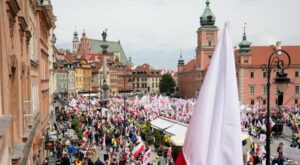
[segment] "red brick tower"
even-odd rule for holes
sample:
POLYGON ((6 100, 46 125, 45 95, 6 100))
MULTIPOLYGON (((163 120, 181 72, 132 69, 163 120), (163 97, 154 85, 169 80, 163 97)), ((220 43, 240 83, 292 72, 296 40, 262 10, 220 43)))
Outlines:
POLYGON ((200 89, 205 76, 206 71, 210 62, 210 60, 213 54, 218 38, 218 28, 219 27, 215 26, 215 21, 216 19, 210 8, 210 4, 209 0, 207 0, 206 3, 206 7, 204 11, 204 12, 200 18, 200 23, 201 27, 197 30, 197 37, 196 58, 196 67, 197 75, 196 79, 197 85, 200 88, 196 89, 197 93, 200 89))

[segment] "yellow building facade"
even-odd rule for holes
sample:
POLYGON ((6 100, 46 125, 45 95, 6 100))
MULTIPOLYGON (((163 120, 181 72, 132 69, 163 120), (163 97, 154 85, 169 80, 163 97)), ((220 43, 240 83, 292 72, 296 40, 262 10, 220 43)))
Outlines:
POLYGON ((76 65, 75 70, 75 90, 77 94, 81 92, 87 92, 91 90, 92 86, 92 69, 91 65, 87 63, 88 62, 84 60, 80 60, 78 64, 76 65))

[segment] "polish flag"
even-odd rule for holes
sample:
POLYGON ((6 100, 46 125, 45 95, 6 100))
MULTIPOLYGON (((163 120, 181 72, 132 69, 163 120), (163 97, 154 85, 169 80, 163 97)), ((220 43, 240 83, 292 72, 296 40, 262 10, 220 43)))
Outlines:
POLYGON ((88 137, 91 132, 91 131, 87 129, 83 134, 84 137, 88 137))
POLYGON ((151 150, 149 148, 148 151, 144 154, 143 159, 143 165, 147 165, 150 161, 151 154, 151 150))
POLYGON ((233 47, 230 35, 229 34, 229 23, 226 23, 222 34, 216 47, 202 86, 193 113, 185 138, 184 144, 182 150, 177 158, 176 165, 242 165, 243 163, 240 122, 240 118, 239 101, 235 65, 233 47))
POLYGON ((135 147, 134 148, 132 151, 132 153, 136 159, 138 157, 140 153, 145 151, 145 146, 143 142, 140 143, 135 147))

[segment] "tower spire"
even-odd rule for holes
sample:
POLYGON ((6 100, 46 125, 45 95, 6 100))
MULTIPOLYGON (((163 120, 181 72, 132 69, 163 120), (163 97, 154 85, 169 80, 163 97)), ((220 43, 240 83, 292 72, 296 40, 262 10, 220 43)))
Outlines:
POLYGON ((206 0, 206 5, 209 6, 210 2, 209 0, 206 0))
POLYGON ((250 52, 250 48, 251 42, 247 41, 246 31, 246 27, 247 23, 245 21, 243 29, 243 35, 242 40, 239 44, 239 48, 240 48, 239 50, 240 54, 246 54, 250 52))
POLYGON ((182 57, 182 48, 180 51, 180 57, 178 61, 178 66, 183 66, 184 64, 184 59, 182 57))
POLYGON ((247 23, 245 21, 244 25, 243 29, 244 27, 243 40, 247 40, 246 31, 246 27, 247 23))
POLYGON ((180 59, 182 59, 182 48, 180 51, 180 59))
POLYGON ((209 4, 210 6, 210 1, 208 0, 206 0, 206 6, 204 12, 200 18, 200 22, 201 26, 214 26, 216 18, 215 17, 212 11, 211 10, 209 4))

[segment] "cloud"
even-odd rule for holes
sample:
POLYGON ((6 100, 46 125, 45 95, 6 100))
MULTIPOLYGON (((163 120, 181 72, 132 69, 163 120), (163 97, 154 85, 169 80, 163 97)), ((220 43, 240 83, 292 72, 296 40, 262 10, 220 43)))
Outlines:
MULTIPOLYGON (((54 8, 54 12, 58 18, 56 31, 57 39, 57 46, 64 48, 71 48, 72 44, 72 36, 76 25, 79 35, 85 27, 88 37, 101 39, 101 31, 108 27, 108 40, 120 40, 127 56, 132 56, 134 62, 141 64, 146 62, 157 67, 176 69, 180 50, 184 49, 184 57, 186 62, 195 57, 196 37, 196 32, 200 25, 199 18, 203 13, 205 6, 205 0, 104 0, 52 0, 54 8)), ((283 44, 288 44, 299 45, 299 37, 293 36, 300 36, 298 16, 300 15, 298 8, 300 5, 300 0, 232 0, 228 1, 220 0, 212 0, 210 6, 217 19, 216 23, 219 29, 223 28, 224 22, 230 19, 232 22, 232 36, 234 44, 237 45, 241 40, 244 22, 247 22, 247 35, 250 41, 255 45, 268 45, 273 43, 277 40, 281 40, 283 44)))

